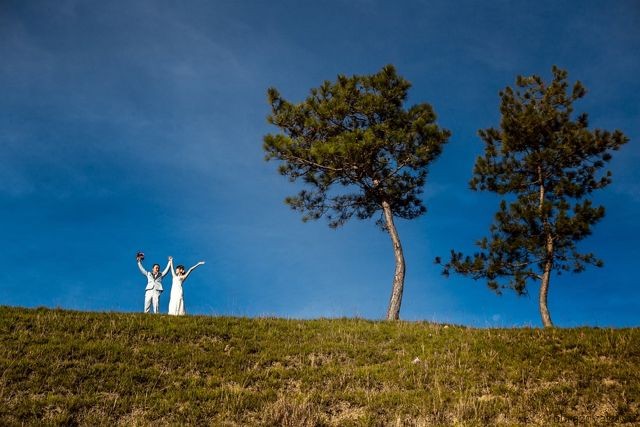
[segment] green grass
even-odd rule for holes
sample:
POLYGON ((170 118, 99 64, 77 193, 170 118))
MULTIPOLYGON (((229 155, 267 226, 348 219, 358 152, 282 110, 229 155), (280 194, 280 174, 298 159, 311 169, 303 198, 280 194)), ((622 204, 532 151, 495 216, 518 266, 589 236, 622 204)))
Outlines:
POLYGON ((299 320, 194 316, 176 317, 123 313, 90 313, 58 310, 0 307, 0 425, 44 424, 61 425, 342 425, 525 424, 566 424, 585 425, 640 424, 640 329, 478 329, 413 322, 384 322, 355 319, 299 320))

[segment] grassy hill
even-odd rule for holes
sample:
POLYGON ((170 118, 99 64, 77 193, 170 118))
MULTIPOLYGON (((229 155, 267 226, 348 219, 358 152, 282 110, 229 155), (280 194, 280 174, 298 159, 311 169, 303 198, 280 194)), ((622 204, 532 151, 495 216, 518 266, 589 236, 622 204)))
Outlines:
POLYGON ((300 320, 191 316, 182 318, 126 313, 90 313, 55 310, 0 307, 0 425, 42 424, 85 425, 325 425, 548 424, 565 423, 583 425, 640 424, 640 329, 475 329, 426 323, 369 321, 356 319, 300 320))

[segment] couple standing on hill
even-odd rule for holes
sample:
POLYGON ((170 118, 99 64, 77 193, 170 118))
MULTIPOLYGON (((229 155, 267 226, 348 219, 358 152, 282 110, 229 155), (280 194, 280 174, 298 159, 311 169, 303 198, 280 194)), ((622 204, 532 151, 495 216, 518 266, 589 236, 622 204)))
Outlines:
POLYGON ((148 281, 145 291, 145 299, 144 312, 149 313, 152 307, 154 313, 159 313, 159 298, 163 290, 162 279, 168 272, 171 269, 173 279, 171 289, 168 315, 186 315, 184 305, 183 290, 182 285, 192 271, 199 266, 205 264, 203 260, 199 262, 186 271, 184 265, 179 265, 174 269, 172 256, 168 256, 168 263, 164 271, 160 272, 160 264, 154 264, 150 272, 144 269, 142 263, 144 256, 143 252, 138 252, 136 256, 138 267, 142 274, 146 276, 148 281))

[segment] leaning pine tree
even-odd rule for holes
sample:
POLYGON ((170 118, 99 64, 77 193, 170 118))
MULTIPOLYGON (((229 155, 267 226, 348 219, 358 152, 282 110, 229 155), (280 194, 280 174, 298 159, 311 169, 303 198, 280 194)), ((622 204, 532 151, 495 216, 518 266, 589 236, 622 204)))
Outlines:
POLYGON ((279 171, 293 182, 300 177, 307 186, 295 196, 287 198, 286 203, 303 214, 304 221, 326 216, 332 229, 341 226, 352 217, 367 219, 381 212, 378 224, 391 236, 395 257, 395 272, 392 291, 387 313, 387 320, 398 320, 404 284, 405 264, 401 243, 394 222, 394 217, 413 219, 424 213, 426 209, 419 197, 425 182, 428 164, 439 155, 450 133, 436 125, 434 112, 430 104, 418 104, 406 110, 403 106, 411 83, 398 76, 394 67, 389 64, 376 74, 365 76, 338 76, 336 82, 325 81, 320 87, 311 89, 310 97, 298 104, 288 103, 273 87, 267 91, 272 110, 267 121, 281 129, 282 133, 265 135, 263 142, 267 160, 274 159, 281 161, 279 171))
POLYGON ((478 132, 485 145, 485 154, 477 159, 470 185, 473 190, 487 190, 505 196, 490 228, 490 237, 478 241, 480 251, 471 257, 452 250, 450 261, 443 267, 446 275, 452 270, 477 279, 487 279, 489 287, 498 292, 503 288, 510 288, 521 294, 525 293, 528 282, 539 282, 539 310, 545 327, 553 326, 547 304, 547 298, 552 271, 559 273, 565 271, 582 272, 588 264, 603 266, 593 253, 579 253, 575 243, 591 234, 591 227, 605 215, 604 206, 594 206, 588 197, 595 190, 602 189, 611 182, 611 173, 601 170, 611 158, 611 151, 618 149, 629 140, 620 131, 588 130, 587 114, 582 114, 572 119, 573 103, 584 96, 587 90, 577 81, 570 90, 567 81, 567 72, 553 66, 553 82, 547 86, 539 76, 517 78, 517 90, 507 87, 501 94, 501 123, 499 129, 491 128, 478 132))

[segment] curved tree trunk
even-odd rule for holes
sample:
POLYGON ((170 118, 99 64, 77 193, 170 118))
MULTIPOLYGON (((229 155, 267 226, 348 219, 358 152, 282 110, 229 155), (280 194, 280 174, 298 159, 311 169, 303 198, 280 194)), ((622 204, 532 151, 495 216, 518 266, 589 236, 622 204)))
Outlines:
POLYGON ((554 245, 553 236, 551 235, 550 226, 548 220, 544 215, 543 211, 545 196, 545 190, 541 166, 538 166, 538 174, 540 186, 539 191, 539 206, 540 214, 543 220, 544 228, 546 232, 546 242, 545 251, 546 259, 543 272, 539 294, 539 309, 544 327, 553 327, 549 311, 547 302, 551 271, 553 263, 554 249, 554 245))
POLYGON ((539 308, 544 327, 553 327, 553 325, 548 308, 547 301, 548 292, 551 272, 553 252, 553 240, 551 236, 547 234, 547 241, 546 245, 547 259, 544 268, 539 295, 539 308))
POLYGON ((387 320, 398 320, 402 300, 405 272, 405 262, 402 248, 398 234, 393 220, 393 216, 390 205, 384 200, 382 204, 387 229, 392 241, 395 258, 395 270, 392 291, 386 316, 387 320))

